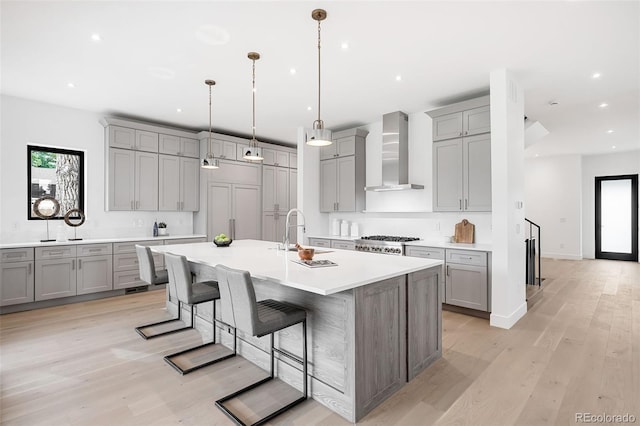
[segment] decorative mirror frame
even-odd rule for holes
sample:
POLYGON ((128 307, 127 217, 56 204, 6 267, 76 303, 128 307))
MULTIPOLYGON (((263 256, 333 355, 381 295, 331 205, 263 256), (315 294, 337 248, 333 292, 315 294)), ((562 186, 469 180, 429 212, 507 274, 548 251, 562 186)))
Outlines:
MULTIPOLYGON (((84 169, 84 152, 80 151, 41 146, 27 145, 27 220, 49 220, 38 216, 33 211, 33 204, 35 199, 42 198, 42 194, 36 194, 32 197, 32 156, 34 152, 41 152, 55 154, 69 155, 78 156, 78 175, 77 180, 78 192, 77 205, 71 207, 84 211, 84 182, 85 178, 84 169)), ((48 218, 54 220, 64 220, 64 214, 71 208, 64 208, 58 196, 54 197, 61 205, 61 211, 57 213, 55 217, 48 218)))

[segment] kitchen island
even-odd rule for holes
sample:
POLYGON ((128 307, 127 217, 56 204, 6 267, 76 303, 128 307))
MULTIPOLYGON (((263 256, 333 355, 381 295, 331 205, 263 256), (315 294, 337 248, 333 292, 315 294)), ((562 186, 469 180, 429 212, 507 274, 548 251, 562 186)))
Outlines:
MULTIPOLYGON (((158 246, 151 249, 159 254, 168 252, 186 256, 198 280, 215 279, 214 265, 222 264, 232 268, 248 270, 252 275, 258 300, 269 298, 291 302, 307 310, 308 316, 309 381, 310 396, 352 422, 357 421, 403 386, 441 356, 441 308, 438 282, 442 261, 428 259, 390 256, 341 250, 317 249, 314 260, 330 260, 338 265, 313 269, 297 263, 297 252, 276 250, 275 243, 255 240, 238 240, 228 247, 217 247, 212 243, 158 246)), ((268 369, 268 338, 258 339, 239 333, 239 354, 263 368, 268 369)), ((291 327, 276 334, 276 346, 297 356, 301 355, 301 327, 291 327)), ((301 385, 300 373, 285 357, 276 362, 278 377, 299 389, 301 385)), ((198 328, 205 332, 211 329, 211 310, 204 304, 198 310, 198 328)), ((233 341, 227 330, 219 328, 220 340, 230 347, 233 341)), ((176 312, 175 301, 169 299, 168 308, 176 312)))

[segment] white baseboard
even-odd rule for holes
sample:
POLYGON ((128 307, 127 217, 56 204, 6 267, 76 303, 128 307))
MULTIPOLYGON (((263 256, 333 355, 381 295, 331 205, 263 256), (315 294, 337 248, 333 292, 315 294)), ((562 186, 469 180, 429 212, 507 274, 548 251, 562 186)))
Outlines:
POLYGON ((492 313, 490 316, 490 325, 496 327, 505 329, 509 329, 521 318, 526 314, 527 310, 527 306, 526 301, 515 310, 508 316, 504 316, 492 313))
POLYGON ((583 256, 577 255, 568 254, 556 253, 543 253, 542 252, 541 257, 546 258, 556 259, 569 260, 583 260, 583 256))

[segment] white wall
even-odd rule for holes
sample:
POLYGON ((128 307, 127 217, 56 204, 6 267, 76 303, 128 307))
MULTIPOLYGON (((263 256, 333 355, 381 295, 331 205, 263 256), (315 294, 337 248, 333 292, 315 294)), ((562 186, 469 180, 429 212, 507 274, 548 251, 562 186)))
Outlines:
POLYGON ((580 155, 565 155, 563 156, 529 158, 525 160, 525 207, 526 217, 541 226, 541 253, 543 257, 548 257, 564 259, 582 259, 582 160, 580 155))
POLYGON ((640 150, 610 154, 584 156, 582 162, 582 212, 583 216, 582 239, 582 250, 584 258, 595 259, 595 177, 631 174, 640 174, 640 150))
POLYGON ((510 329, 526 312, 525 288, 524 211, 520 206, 524 199, 524 96, 523 91, 510 72, 504 69, 491 71, 490 80, 492 195, 492 237, 493 241, 492 264, 492 306, 490 320, 491 325, 510 329))
MULTIPOLYGON (((174 212, 105 212, 105 170, 104 129, 98 120, 103 117, 95 113, 1 95, 0 170, 0 242, 4 243, 37 241, 46 237, 46 224, 42 221, 27 220, 27 144, 73 149, 85 151, 85 224, 77 229, 78 237, 87 238, 114 237, 148 237, 152 235, 152 227, 154 220, 167 222, 170 234, 189 234, 193 232, 192 213, 174 212)), ((60 221, 50 221, 51 235, 55 238, 59 223, 68 237, 73 237, 73 230, 60 221)))

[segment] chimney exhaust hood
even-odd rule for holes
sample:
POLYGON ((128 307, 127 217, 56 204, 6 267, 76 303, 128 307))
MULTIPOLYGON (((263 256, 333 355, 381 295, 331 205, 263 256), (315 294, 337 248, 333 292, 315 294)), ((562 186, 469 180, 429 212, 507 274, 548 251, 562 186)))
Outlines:
POLYGON ((365 187, 365 191, 373 191, 377 192, 386 191, 394 191, 414 189, 424 189, 423 185, 412 184, 408 183, 408 117, 406 113, 399 111, 383 114, 382 151, 382 185, 365 187))

